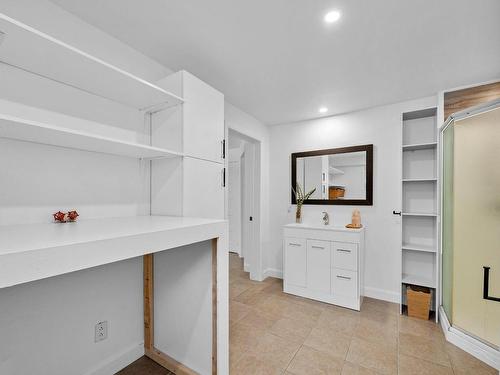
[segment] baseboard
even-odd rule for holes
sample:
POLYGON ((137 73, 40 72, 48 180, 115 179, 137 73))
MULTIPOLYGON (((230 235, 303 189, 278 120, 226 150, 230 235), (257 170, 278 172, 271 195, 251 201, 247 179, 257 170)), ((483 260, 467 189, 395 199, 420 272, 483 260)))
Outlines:
POLYGON ((109 358, 96 365, 97 366, 85 373, 85 375, 112 375, 121 370, 144 355, 144 343, 140 342, 109 358))
POLYGON ((267 268, 263 273, 263 279, 265 279, 268 277, 272 277, 282 279, 283 277, 283 273, 281 270, 272 268, 267 268))
POLYGON ((440 320, 442 329, 447 341, 453 344, 463 350, 494 368, 500 371, 500 351, 496 350, 495 349, 451 326, 448 319, 441 305, 439 309, 439 320, 440 320))
POLYGON ((249 264, 244 262, 244 266, 243 269, 244 267, 244 272, 250 272, 250 266, 249 264))
POLYGON ((400 296, 401 295, 396 292, 394 292, 382 289, 364 286, 364 296, 367 297, 386 301, 394 303, 400 303, 400 296))

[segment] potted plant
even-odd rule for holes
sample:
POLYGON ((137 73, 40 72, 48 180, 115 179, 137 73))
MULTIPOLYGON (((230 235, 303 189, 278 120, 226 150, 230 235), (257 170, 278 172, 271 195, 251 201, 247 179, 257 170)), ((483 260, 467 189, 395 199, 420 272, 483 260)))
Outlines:
POLYGON ((316 188, 312 189, 312 190, 305 194, 301 187, 299 183, 297 182, 296 186, 296 190, 292 189, 296 199, 296 223, 301 223, 302 220, 301 213, 302 206, 305 200, 309 199, 311 196, 316 190, 316 188))

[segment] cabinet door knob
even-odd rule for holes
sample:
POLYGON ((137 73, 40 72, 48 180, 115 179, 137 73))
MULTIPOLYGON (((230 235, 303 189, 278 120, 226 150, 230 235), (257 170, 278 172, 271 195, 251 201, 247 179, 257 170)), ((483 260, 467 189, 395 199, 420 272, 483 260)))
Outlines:
POLYGON ((401 216, 401 211, 397 211, 393 210, 393 215, 397 215, 401 216))
POLYGON ((324 249, 324 247, 318 246, 313 245, 312 248, 317 249, 324 249))
POLYGON ((300 244, 296 243, 289 243, 290 246, 302 246, 300 244))

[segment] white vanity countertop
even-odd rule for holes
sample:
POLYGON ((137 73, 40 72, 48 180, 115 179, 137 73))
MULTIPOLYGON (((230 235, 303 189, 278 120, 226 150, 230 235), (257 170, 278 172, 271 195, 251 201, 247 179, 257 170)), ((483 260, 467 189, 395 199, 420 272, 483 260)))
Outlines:
POLYGON ((331 231, 348 232, 354 232, 358 233, 364 231, 364 228, 355 229, 330 225, 317 224, 309 223, 292 223, 284 225, 285 228, 304 229, 327 230, 331 231))
POLYGON ((215 238, 227 235, 227 222, 223 220, 185 217, 151 216, 130 217, 83 220, 73 223, 48 223, 0 226, 0 288, 106 264, 215 238))

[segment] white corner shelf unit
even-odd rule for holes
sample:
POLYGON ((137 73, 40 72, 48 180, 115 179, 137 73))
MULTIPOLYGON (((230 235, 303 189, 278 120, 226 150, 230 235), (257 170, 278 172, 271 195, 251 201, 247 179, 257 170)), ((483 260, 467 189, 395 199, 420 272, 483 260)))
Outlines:
MULTIPOLYGON (((72 149, 102 153, 126 157, 142 159, 149 159, 182 157, 182 153, 178 152, 142 144, 124 141, 83 131, 66 128, 55 124, 51 124, 24 118, 19 118, 5 114, 0 112, 0 138, 5 138, 72 149)), ((71 118, 69 116, 65 116, 66 120, 71 118)))
MULTIPOLYGON (((40 168, 33 181, 18 189, 20 174, 3 181, 4 197, 18 199, 9 208, 15 214, 0 226, 0 289, 24 283, 136 257, 144 256, 144 314, 139 315, 147 324, 144 334, 144 353, 168 369, 200 367, 199 373, 228 372, 227 313, 227 224, 225 220, 225 152, 224 95, 186 71, 177 72, 153 84, 54 37, 10 17, 0 12, 0 62, 16 85, 0 88, 4 94, 14 86, 16 102, 0 97, 0 137, 7 156, 2 166, 9 173, 20 168, 13 160, 20 158, 30 170, 21 170, 23 178, 40 168), (153 309, 153 285, 158 296, 169 295, 169 303, 176 310, 160 311, 158 320, 175 321, 174 316, 183 315, 185 321, 175 329, 179 337, 172 341, 153 342, 153 309), (183 255, 169 266, 183 268, 182 281, 153 283, 153 253, 176 248, 183 255), (77 209, 82 216, 75 223, 51 224, 51 213, 59 209, 77 209), (209 300, 201 301, 200 315, 195 314, 185 295, 204 295, 215 292, 209 300), (87 185, 73 191, 70 184, 53 182, 53 175, 65 183, 74 171, 87 185), (107 118, 113 125, 70 116, 61 112, 74 113, 77 106, 77 113, 92 112, 90 118, 107 118), (179 353, 178 347, 189 348, 190 355, 172 359, 167 353, 179 353), (92 157, 79 151, 96 152, 129 158, 92 157), (200 262, 204 264, 203 272, 211 284, 197 282, 200 262), (39 223, 23 222, 31 210, 40 214, 33 219, 39 223), (203 254, 178 248, 184 245, 204 249, 203 254), (42 99, 48 84, 51 88, 49 105, 42 99), (198 324, 204 318, 208 323, 202 330, 198 324), (189 340, 204 343, 194 348, 189 340), (53 168, 46 174, 44 163, 53 168), (122 187, 127 190, 116 200, 122 187), (100 179, 105 174, 113 179, 100 179), (35 147, 36 143, 49 147, 35 147), (173 293, 172 288, 183 289, 173 293), (62 152, 56 148, 72 150, 62 152), (34 95, 22 95, 28 91, 34 95)), ((155 341, 162 335, 154 333, 155 341)), ((164 254, 158 254, 159 264, 164 254)))
POLYGON ((8 16, 0 12, 0 32, 4 34, 0 50, 0 62, 82 90, 143 111, 155 111, 178 105, 184 102, 182 98, 73 46, 8 16), (78 72, 85 72, 85 74, 78 74, 78 72))
POLYGON ((404 312, 406 303, 406 288, 410 285, 430 288, 432 297, 431 309, 436 310, 439 292, 437 283, 438 277, 438 228, 439 214, 437 166, 438 162, 437 123, 437 108, 430 108, 402 114, 402 206, 401 288, 402 292, 401 305, 401 312, 404 312))

